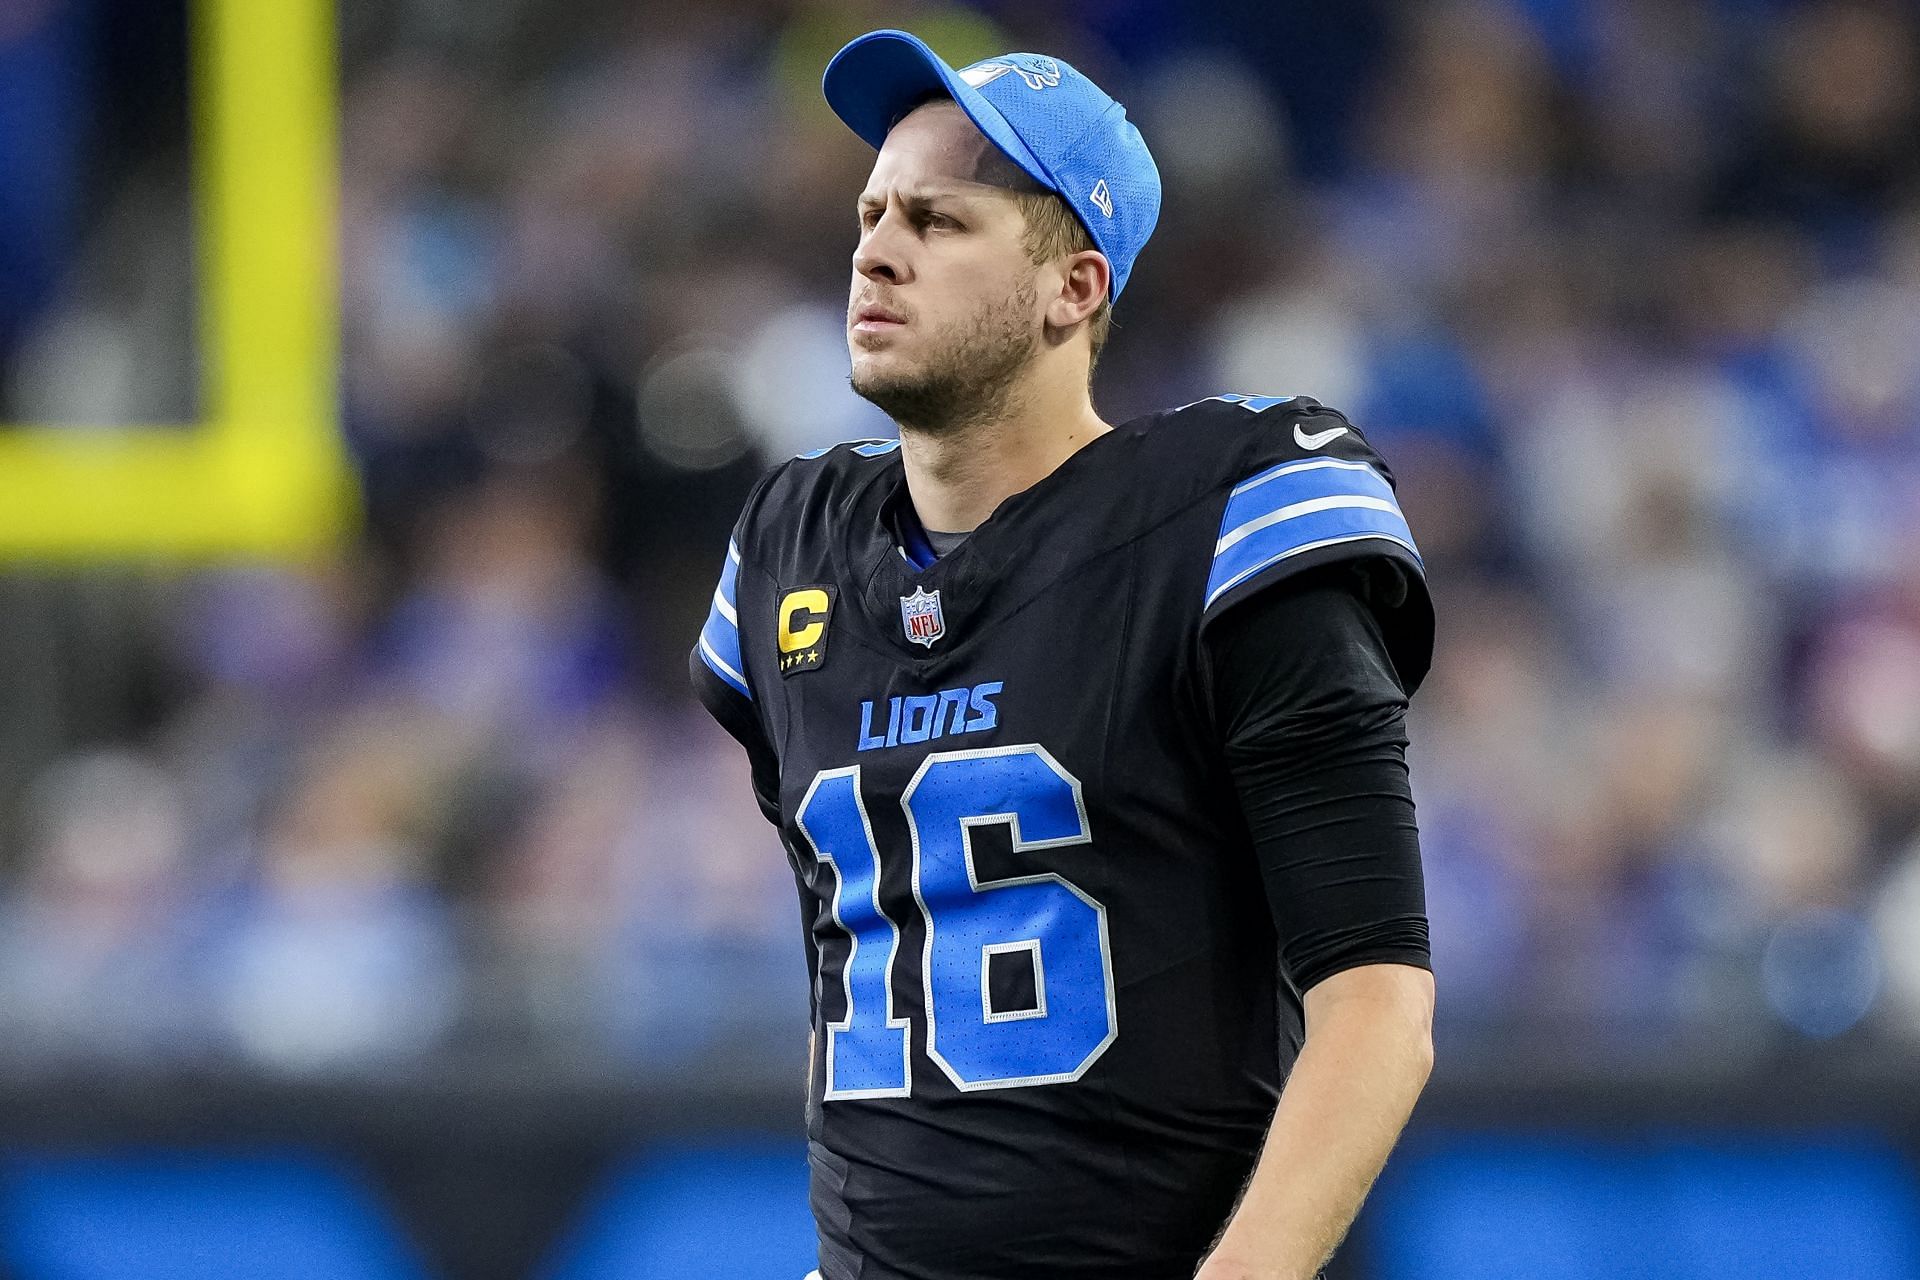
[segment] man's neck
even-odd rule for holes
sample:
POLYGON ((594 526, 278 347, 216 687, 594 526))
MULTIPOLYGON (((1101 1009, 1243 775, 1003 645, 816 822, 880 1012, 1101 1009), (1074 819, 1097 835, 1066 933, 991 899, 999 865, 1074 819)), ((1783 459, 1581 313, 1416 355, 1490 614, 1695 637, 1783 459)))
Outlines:
POLYGON ((1092 439, 1112 429, 1094 410, 1084 388, 1074 394, 1038 395, 1034 388, 1022 388, 1009 397, 1003 414, 949 431, 931 434, 903 425, 901 451, 909 492, 923 528, 944 532, 965 532, 973 530, 1008 498, 1036 484, 1092 439))

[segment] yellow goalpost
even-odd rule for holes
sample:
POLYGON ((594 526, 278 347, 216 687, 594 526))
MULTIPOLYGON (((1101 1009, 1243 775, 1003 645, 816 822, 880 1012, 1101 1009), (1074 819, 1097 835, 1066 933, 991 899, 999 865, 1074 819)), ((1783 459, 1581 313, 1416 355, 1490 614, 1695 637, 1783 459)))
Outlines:
POLYGON ((204 418, 196 423, 127 426, 0 424, 0 559, 42 561, 144 558, 305 558, 336 542, 353 521, 355 496, 337 420, 336 60, 333 0, 193 0, 192 120, 204 418))

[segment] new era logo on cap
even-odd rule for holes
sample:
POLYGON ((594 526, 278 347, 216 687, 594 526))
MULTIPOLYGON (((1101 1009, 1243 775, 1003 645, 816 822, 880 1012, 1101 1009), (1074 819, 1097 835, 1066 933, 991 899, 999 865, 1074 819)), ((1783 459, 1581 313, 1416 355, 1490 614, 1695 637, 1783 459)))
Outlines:
POLYGON ((1113 201, 1106 181, 1102 178, 1094 187, 1090 193, 1089 198, 1102 214, 1110 218, 1113 216, 1113 201))

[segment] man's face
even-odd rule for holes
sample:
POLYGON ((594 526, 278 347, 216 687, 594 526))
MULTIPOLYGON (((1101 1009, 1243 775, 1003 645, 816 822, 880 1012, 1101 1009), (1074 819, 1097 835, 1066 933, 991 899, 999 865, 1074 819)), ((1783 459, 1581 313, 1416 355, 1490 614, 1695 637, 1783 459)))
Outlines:
POLYGON ((1012 189, 1040 190, 987 140, 953 101, 937 98, 911 112, 890 131, 858 203, 861 239, 854 255, 848 321, 853 389, 905 424, 934 431, 991 413, 1038 346, 1044 320, 1035 285, 1036 268, 1022 241, 1024 218, 1012 189), (894 317, 862 316, 870 308, 894 317))

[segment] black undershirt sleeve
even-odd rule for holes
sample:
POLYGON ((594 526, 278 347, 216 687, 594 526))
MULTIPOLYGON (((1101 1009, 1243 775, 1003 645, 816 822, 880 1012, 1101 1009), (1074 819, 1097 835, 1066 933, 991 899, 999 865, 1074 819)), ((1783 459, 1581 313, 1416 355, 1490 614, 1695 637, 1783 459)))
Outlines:
POLYGON ((1306 573, 1240 603, 1214 621, 1203 636, 1215 714, 1228 769, 1250 830, 1289 977, 1300 992, 1343 970, 1374 962, 1431 967, 1418 834, 1406 763, 1405 695, 1395 673, 1370 593, 1384 586, 1378 574, 1398 571, 1381 565, 1335 564, 1306 573))

